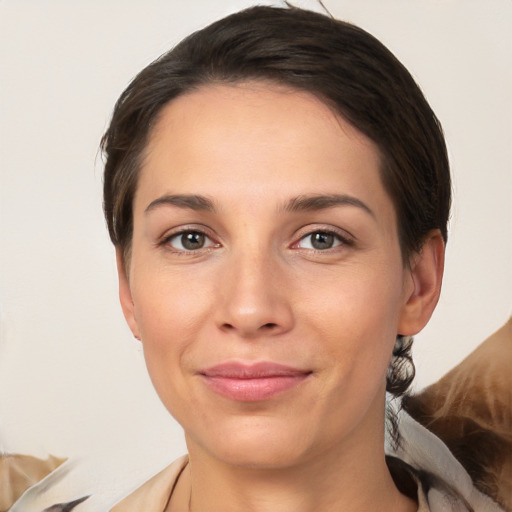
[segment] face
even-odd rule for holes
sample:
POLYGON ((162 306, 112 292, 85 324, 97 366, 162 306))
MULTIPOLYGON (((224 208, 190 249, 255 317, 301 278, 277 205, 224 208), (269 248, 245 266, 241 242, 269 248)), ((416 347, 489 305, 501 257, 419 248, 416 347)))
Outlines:
POLYGON ((396 335, 410 329, 409 308, 416 291, 414 273, 401 259, 394 208, 381 182, 379 153, 374 144, 314 97, 306 93, 253 83, 233 86, 208 86, 176 99, 164 108, 150 138, 134 201, 134 227, 129 276, 120 269, 122 306, 131 329, 142 341, 149 373, 162 402, 185 429, 189 449, 233 464, 263 467, 292 465, 364 439, 383 439, 385 376, 396 335))

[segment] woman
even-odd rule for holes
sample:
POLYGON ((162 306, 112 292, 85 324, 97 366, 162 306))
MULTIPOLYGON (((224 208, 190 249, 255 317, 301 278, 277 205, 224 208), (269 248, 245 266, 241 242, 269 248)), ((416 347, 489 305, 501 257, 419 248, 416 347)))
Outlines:
MULTIPOLYGON (((80 52, 80 59, 73 60, 74 63, 79 63, 79 68, 73 67, 74 73, 72 73, 73 76, 72 86, 70 86, 70 82, 64 79, 66 76, 70 74, 62 73, 51 73, 51 60, 58 61, 59 67, 57 69, 60 69, 62 57, 61 52, 49 50, 48 47, 44 45, 36 45, 36 46, 27 44, 27 51, 30 45, 30 55, 33 57, 27 61, 23 58, 17 60, 24 63, 24 73, 22 75, 26 77, 25 81, 26 84, 30 83, 34 90, 37 90, 37 95, 24 95, 24 98, 37 96, 38 101, 35 103, 49 105, 52 114, 52 120, 61 111, 55 108, 55 105, 61 105, 61 102, 49 102, 41 97, 41 91, 45 91, 43 86, 47 83, 45 80, 27 78, 27 73, 30 73, 34 68, 38 68, 29 64, 32 62, 44 62, 45 76, 53 76, 58 78, 58 83, 60 86, 55 88, 55 98, 67 97, 62 93, 67 90, 73 90, 77 97, 80 98, 80 103, 84 103, 82 100, 84 97, 89 97, 90 91, 95 90, 90 81, 89 82, 84 77, 89 76, 92 78, 96 77, 96 79, 99 77, 98 69, 103 69, 100 63, 98 63, 95 57, 91 63, 91 68, 89 69, 84 65, 84 61, 87 62, 87 59, 84 59, 84 56, 82 52, 80 52), (77 75, 75 72, 80 68, 81 73, 77 75), (80 85, 80 87, 75 87, 76 85, 80 85)), ((60 308, 57 307, 52 310, 60 312, 59 322, 45 322, 38 321, 38 318, 44 318, 46 316, 36 307, 27 306, 30 302, 25 303, 25 300, 22 301, 26 308, 30 310, 32 315, 37 314, 30 322, 25 323, 34 325, 34 331, 37 331, 37 336, 32 336, 29 338, 32 341, 25 351, 25 357, 23 361, 29 360, 32 357, 32 360, 38 359, 37 347, 46 347, 44 339, 41 335, 44 332, 44 328, 48 324, 52 324, 52 335, 56 329, 56 325, 58 325, 58 336, 51 337, 66 339, 66 346, 68 347, 69 353, 75 355, 78 353, 80 355, 76 358, 78 359, 85 353, 76 350, 79 337, 87 341, 87 349, 91 347, 91 343, 94 339, 101 339, 103 350, 98 357, 101 357, 102 362, 108 360, 109 362, 106 366, 111 364, 111 361, 117 361, 115 367, 117 369, 122 366, 123 361, 104 352, 115 343, 112 334, 108 334, 108 343, 105 343, 105 336, 108 331, 102 322, 94 321, 94 318, 89 317, 92 308, 88 308, 85 305, 83 309, 88 310, 88 320, 87 327, 100 324, 98 328, 98 336, 91 336, 90 331, 84 329, 76 329, 76 322, 71 330, 69 335, 66 335, 65 329, 62 328, 62 322, 66 320, 68 321, 71 316, 71 312, 77 312, 76 301, 73 303, 73 300, 69 298, 66 292, 66 300, 69 304, 75 304, 68 309, 66 314, 60 308), (38 340, 37 347, 33 341, 37 337, 38 340)), ((101 389, 103 394, 105 387, 110 390, 113 388, 110 382, 101 382, 96 375, 93 380, 90 379, 90 364, 89 367, 86 364, 81 365, 82 370, 86 369, 88 373, 87 375, 88 382, 91 382, 92 386, 87 386, 87 399, 85 404, 83 398, 80 401, 75 400, 81 404, 79 414, 74 413, 73 409, 70 409, 65 416, 65 420, 58 423, 56 422, 53 425, 51 430, 53 432, 55 438, 58 438, 61 442, 65 435, 62 435, 62 432, 71 431, 76 432, 77 430, 69 423, 72 421, 72 418, 80 418, 77 422, 84 425, 84 428, 77 432, 87 432, 87 439, 83 439, 85 436, 76 435, 76 443, 81 445, 84 452, 89 449, 87 442, 88 441, 96 446, 98 445, 98 436, 91 435, 91 429, 87 429, 86 423, 94 423, 101 426, 98 427, 98 431, 112 431, 122 432, 122 435, 120 435, 111 440, 117 443, 125 448, 129 446, 133 447, 133 443, 123 442, 128 439, 138 439, 139 437, 127 433, 130 430, 126 427, 126 420, 124 425, 122 421, 119 422, 121 427, 118 429, 112 426, 112 417, 114 415, 92 414, 81 406, 86 406, 88 401, 90 401, 91 387, 95 387, 96 389, 101 389), (103 428, 105 423, 110 426, 108 428, 103 428), (65 429, 62 425, 66 425, 65 429)), ((27 174, 28 171, 19 166, 24 162, 23 158, 14 158, 11 156, 12 162, 14 162, 10 167, 18 169, 16 173, 9 173, 10 176, 24 176, 23 181, 23 192, 21 196, 20 194, 11 194, 14 200, 8 204, 10 205, 8 209, 11 212, 11 216, 17 217, 16 227, 19 233, 20 240, 23 239, 25 241, 27 247, 35 247, 34 243, 36 240, 44 240, 45 238, 41 230, 43 222, 38 215, 37 237, 35 240, 32 235, 34 233, 32 225, 28 226, 23 229, 23 224, 19 221, 23 219, 23 215, 17 214, 13 212, 17 212, 13 207, 17 203, 21 204, 25 209, 28 206, 34 207, 34 196, 30 194, 30 180, 27 179, 28 176, 32 176, 32 174, 27 174), (19 202, 19 197, 30 198, 30 201, 19 202), (29 188, 27 192, 26 186, 29 185, 29 188), (27 236, 27 233, 31 233, 30 236, 27 236)), ((80 505, 80 510, 89 507, 90 510, 105 510, 107 507, 95 506, 92 501, 99 496, 100 490, 92 484, 95 482, 108 482, 109 490, 112 496, 115 491, 111 489, 113 488, 114 474, 119 482, 124 482, 124 486, 127 486, 126 475, 119 471, 108 471, 101 465, 101 469, 109 478, 103 478, 96 473, 94 474, 95 480, 91 482, 91 472, 83 471, 87 476, 88 485, 81 495, 80 492, 75 485, 71 487, 70 496, 54 497, 53 502, 52 499, 45 490, 44 493, 45 501, 39 508, 30 508, 26 506, 26 500, 23 500, 23 505, 20 503, 19 509, 25 512, 28 510, 38 510, 39 511, 51 503, 56 503, 65 499, 72 499, 73 496, 83 496, 86 493, 94 492, 94 497, 88 500, 83 505, 80 505)), ((80 233, 80 243, 74 243, 72 238, 67 240, 66 247, 79 246, 81 247, 82 259, 79 258, 62 257, 62 261, 75 261, 75 268, 87 269, 85 273, 83 271, 79 273, 84 281, 89 281, 88 276, 95 272, 91 270, 91 261, 90 252, 84 251, 83 240, 86 232, 87 246, 89 247, 94 246, 94 241, 91 241, 90 234, 85 228, 80 229, 80 224, 70 222, 72 229, 67 230, 66 227, 59 221, 58 225, 59 237, 64 230, 67 233, 80 233)), ((402 50, 403 54, 406 59, 408 54, 409 43, 421 41, 424 38, 419 33, 414 33, 414 37, 403 37, 407 33, 402 30, 402 27, 410 31, 414 31, 423 28, 427 34, 430 26, 432 32, 437 32, 437 30, 432 30, 432 20, 426 22, 423 20, 423 27, 421 27, 421 23, 414 24, 409 13, 409 17, 403 16, 395 11, 389 5, 386 5, 386 10, 389 17, 396 17, 400 21, 399 26, 394 26, 394 32, 397 34, 398 39, 401 37, 407 41, 402 50)), ((455 88, 454 84, 457 81, 449 78, 455 76, 457 72, 447 73, 447 69, 440 65, 436 58, 435 72, 433 74, 436 78, 434 79, 442 91, 444 96, 450 98, 450 106, 451 102, 459 102, 459 104, 464 104, 464 100, 461 99, 463 96, 453 95, 445 89, 447 82, 453 89, 455 88), (442 80, 439 80, 438 77, 443 77, 442 80)), ((122 417, 122 414, 119 410, 125 402, 121 402, 121 400, 126 400, 126 403, 130 403, 130 406, 134 401, 133 396, 135 393, 132 392, 137 389, 137 384, 134 384, 134 382, 138 382, 135 376, 130 376, 130 381, 126 382, 116 371, 115 380, 122 385, 117 386, 119 389, 122 389, 122 397, 121 400, 106 399, 109 403, 115 403, 116 416, 122 417)), ((77 22, 80 26, 87 26, 87 40, 94 40, 97 46, 101 46, 102 39, 98 35, 98 24, 93 22, 85 23, 83 12, 82 15, 77 15, 77 12, 74 11, 80 7, 74 4, 70 11, 73 13, 73 20, 78 20, 77 22)), ((58 411, 64 409, 62 406, 62 402, 59 399, 53 388, 52 393, 46 393, 46 396, 41 393, 42 386, 40 389, 38 384, 38 389, 40 396, 43 396, 44 400, 38 400, 43 403, 42 409, 51 410, 53 417, 61 417, 58 411), (57 411, 49 404, 48 399, 53 400, 53 403, 60 404, 60 407, 57 407, 57 411)), ((67 156, 66 166, 66 173, 62 175, 69 176, 69 161, 71 160, 73 162, 73 167, 77 162, 82 162, 85 168, 82 170, 75 168, 75 176, 83 176, 83 175, 91 176, 87 169, 87 162, 90 161, 87 159, 87 153, 79 156, 75 154, 70 160, 68 151, 59 150, 58 153, 61 156, 67 156)), ((70 148, 74 146, 70 140, 83 142, 84 137, 79 136, 77 132, 68 128, 69 117, 62 126, 66 127, 66 130, 61 130, 58 134, 63 136, 62 139, 59 137, 59 148, 70 148), (68 139, 65 136, 68 135, 68 139)), ((129 40, 151 39, 140 35, 140 27, 137 23, 129 31, 126 26, 126 18, 122 17, 129 9, 121 11, 115 19, 116 25, 123 28, 123 33, 130 33, 129 40), (137 31, 137 39, 132 36, 137 31)), ((18 389, 16 389, 16 398, 25 409, 30 410, 30 417, 38 417, 37 435, 39 439, 48 439, 44 432, 45 421, 39 422, 40 415, 36 411, 39 411, 39 408, 27 407, 26 400, 23 400, 23 387, 20 394, 18 394, 18 389)), ((69 115, 73 112, 72 116, 74 119, 80 119, 80 124, 82 124, 89 118, 101 121, 102 115, 93 111, 84 113, 77 110, 80 105, 78 102, 75 102, 72 109, 68 109, 69 115)), ((32 126, 40 126, 40 124, 36 122, 27 122, 22 116, 20 121, 20 116, 16 116, 16 123, 13 124, 14 130, 11 129, 9 133, 15 133, 15 127, 23 126, 23 133, 27 134, 24 140, 30 140, 30 129, 32 126)), ((445 48, 449 48, 450 52, 447 52, 447 55, 465 55, 460 51, 461 41, 465 39, 459 35, 454 39, 456 39, 457 44, 454 45, 446 44, 446 37, 440 37, 436 34, 436 38, 438 42, 444 41, 445 48)), ((464 127, 464 129, 454 129, 448 123, 447 126, 448 131, 450 132, 451 143, 452 142, 452 150, 457 147, 456 136, 467 137, 472 126, 464 127)), ((31 145, 31 151, 27 151, 24 149, 24 153, 35 158, 36 153, 38 165, 33 168, 38 170, 50 167, 50 164, 47 165, 44 164, 44 152, 37 151, 36 147, 31 145)), ((84 196, 81 189, 80 194, 74 192, 68 188, 68 183, 66 182, 66 189, 68 192, 67 196, 73 197, 73 208, 69 208, 69 216, 65 213, 61 217, 65 216, 65 219, 61 219, 69 221, 72 218, 72 213, 75 213, 81 210, 76 204, 77 195, 84 196)), ((472 229, 472 241, 470 254, 474 255, 474 241, 478 240, 478 255, 482 254, 481 247, 487 244, 484 243, 485 237, 482 237, 482 232, 472 229)), ((49 131, 46 129, 42 133, 41 130, 33 129, 32 141, 38 141, 38 147, 54 148, 55 147, 54 141, 46 144, 41 142, 42 136, 49 131)), ((122 66, 118 59, 119 51, 116 50, 115 66, 111 66, 111 63, 108 58, 108 52, 104 52, 103 57, 105 58, 105 68, 118 70, 119 72, 122 66)), ((39 212, 45 211, 48 198, 47 194, 41 193, 40 186, 33 187, 37 188, 37 194, 41 199, 40 203, 35 202, 35 205, 39 204, 39 212)), ((443 331, 442 336, 439 337, 446 343, 446 340, 449 339, 451 346, 456 346, 461 344, 460 342, 463 336, 458 334, 455 336, 455 343, 452 342, 453 337, 443 331)), ((97 293, 97 283, 93 286, 95 293, 89 293, 89 290, 77 294, 78 297, 94 297, 95 300, 98 299, 98 295, 108 295, 108 293, 97 293)), ((148 440, 146 434, 150 429, 143 429, 144 442, 138 443, 140 446, 144 446, 146 450, 149 451, 150 447, 158 444, 154 441, 148 440)), ((135 43, 131 47, 127 47, 123 44, 122 53, 129 55, 131 61, 136 58, 134 55, 140 55, 134 51, 135 43)), ((33 41, 37 36, 33 33, 33 30, 29 34, 23 34, 22 31, 15 41, 33 41)), ((91 215, 83 214, 84 223, 87 227, 91 226, 91 232, 96 232, 97 229, 92 221, 91 215)), ((52 256, 57 256, 60 253, 60 245, 58 253, 55 252, 55 245, 49 242, 45 244, 36 244, 39 249, 46 247, 53 249, 51 250, 52 256)), ((402 445, 407 447, 408 441, 406 432, 404 432, 407 425, 403 420, 401 424, 402 445)), ((478 117, 475 114, 479 110, 472 103, 472 107, 466 111, 471 112, 473 122, 472 125, 474 126, 480 123, 477 121, 478 117)), ((176 448, 176 443, 172 442, 162 442, 160 438, 160 443, 158 443, 163 448, 165 446, 168 451, 170 446, 179 453, 184 453, 184 451, 180 452, 180 448, 176 448)), ((419 72, 422 82, 426 77, 422 76, 421 67, 426 65, 430 59, 415 60, 419 64, 422 63, 416 68, 416 72, 419 72)), ((37 381, 39 383, 45 379, 37 378, 37 374, 30 373, 30 371, 27 371, 27 366, 23 366, 25 372, 19 372, 22 374, 31 374, 31 382, 37 381)), ((435 89, 430 88, 430 95, 436 104, 436 109, 439 108, 442 110, 442 104, 438 104, 439 97, 436 97, 435 89)), ((13 246, 11 244, 9 252, 16 253, 17 256, 25 255, 33 255, 32 251, 13 250, 13 246)), ((136 416, 147 416, 147 409, 142 409, 141 407, 132 407, 132 411, 136 411, 136 416)), ((104 6, 102 5, 102 16, 95 16, 91 12, 90 19, 103 20, 103 25, 105 26, 110 25, 105 21, 106 18, 103 15, 104 6)), ((488 211, 485 205, 483 205, 481 201, 481 195, 478 196, 479 198, 478 208, 474 208, 479 214, 488 211)), ((73 25, 69 23, 66 23, 68 32, 77 38, 81 32, 73 29, 73 25)), ((143 459, 139 457, 140 460, 137 460, 137 455, 133 455, 134 449, 130 449, 132 460, 137 460, 137 467, 140 469, 146 464, 139 461, 143 459)), ((474 154, 477 153, 476 147, 472 147, 472 150, 465 153, 477 162, 480 159, 474 154)), ((353 16, 350 14, 350 5, 343 5, 342 17, 349 17, 353 16)), ((489 163, 486 158, 486 168, 493 168, 493 172, 487 176, 491 177, 499 175, 499 172, 496 172, 496 167, 489 163)), ((162 23, 162 26, 166 25, 164 39, 167 39, 169 34, 172 34, 174 32, 168 23, 162 23)), ((13 360, 5 357, 0 358, 2 360, 3 370, 13 365, 9 363, 13 360)), ((156 31, 155 25, 159 24, 144 17, 144 22, 146 26, 150 26, 156 31)), ((39 275, 42 276, 52 275, 51 271, 43 265, 43 271, 39 272, 39 275)), ((69 448, 57 450, 55 453, 71 456, 69 448)), ((362 18, 368 26, 373 26, 376 30, 380 30, 372 23, 371 18, 368 17, 362 18)), ((53 287, 50 286, 48 289, 44 289, 43 295, 49 298, 53 296, 48 290, 53 290, 53 287)), ((472 259, 463 254, 463 258, 454 258, 453 252, 451 257, 458 261, 468 261, 472 259)), ((42 252, 38 250, 38 263, 44 262, 44 251, 42 252)), ((430 56, 435 55, 436 53, 435 49, 432 49, 429 45, 426 53, 430 56)), ((151 425, 151 438, 157 437, 157 433, 155 434, 158 429, 151 425)), ((400 453, 404 460, 409 462, 408 457, 411 453, 409 449, 406 453, 400 453)), ((9 20, 4 23, 6 26, 11 25, 16 28, 16 33, 20 27, 19 24, 9 23, 9 20)), ((486 132, 488 136, 490 131, 488 125, 484 130, 483 126, 479 126, 479 132, 486 132)), ((107 87, 102 82, 101 87, 103 93, 107 96, 109 95, 107 87)), ((27 103, 29 108, 32 107, 30 111, 30 119, 33 118, 33 111, 34 104, 30 102, 27 103)), ((440 18, 449 19, 448 11, 446 11, 443 6, 443 15, 440 18)), ((11 267, 10 265, 4 265, 7 268, 23 268, 28 269, 28 265, 19 265, 18 267, 11 267)), ((436 351, 435 347, 432 348, 429 340, 429 343, 424 343, 424 345, 428 345, 429 348, 427 349, 433 353, 436 351)), ((79 373, 79 368, 71 365, 71 373, 79 373)), ((464 191, 458 190, 459 199, 465 195, 471 197, 471 194, 464 194, 464 191)), ((442 312, 447 317, 447 302, 445 296, 445 304, 442 312)), ((485 233, 490 234, 492 231, 488 229, 489 223, 484 221, 483 224, 486 224, 485 233)), ((115 456, 112 456, 112 450, 109 451, 105 457, 114 460, 115 456)), ((482 192, 494 189, 490 186, 481 189, 482 192)), ((432 12, 439 14, 440 6, 437 6, 432 12)), ((18 48, 24 45, 10 44, 11 48, 18 48)), ((75 276, 72 277, 73 289, 76 289, 75 276)), ((16 331, 16 341, 18 342, 22 336, 16 331)), ((71 53, 68 50, 68 40, 64 46, 66 48, 66 55, 71 53)), ((459 160, 459 168, 464 167, 464 174, 466 175, 466 166, 461 164, 459 160)), ((77 389, 83 390, 85 388, 81 385, 78 380, 77 389)), ((482 67, 478 65, 480 75, 486 75, 485 72, 482 72, 482 67)), ((425 354, 420 355, 423 366, 425 366, 425 359, 422 358, 425 356, 425 354)), ((16 73, 7 72, 6 76, 10 77, 16 75, 16 73)), ((491 83, 502 83, 501 81, 494 81, 488 78, 486 79, 491 83)), ((468 218, 465 211, 463 215, 464 220, 472 218, 470 215, 468 218)), ((102 313, 110 319, 116 315, 102 313)), ((2 407, 4 411, 4 417, 8 416, 5 414, 5 400, 3 401, 2 407)), ((460 322, 454 321, 452 317, 450 323, 460 325, 460 322)), ((112 372, 109 370, 108 375, 110 381, 113 377, 112 372)), ((475 94, 474 82, 470 82, 472 84, 471 91, 475 94)), ((94 152, 95 145, 93 140, 90 145, 93 148, 91 152, 94 152)), ((4 396, 6 396, 5 389, 12 389, 12 382, 10 387, 4 387, 4 396)), ((34 179, 34 182, 40 183, 39 173, 37 178, 34 179)), ((457 162, 457 152, 454 151, 454 161, 457 162)), ((11 270, 9 273, 17 277, 17 273, 11 270)), ((394 468, 391 473, 396 477, 397 472, 394 468)), ((20 88, 19 92, 22 95, 26 89, 20 88)), ((48 82, 48 89, 50 85, 53 87, 55 82, 48 82)), ((425 469, 424 460, 419 467, 425 469)), ((33 275, 38 273, 30 266, 33 275)), ((53 275, 64 276, 60 271, 53 275)), ((22 439, 22 428, 19 429, 20 435, 19 438, 22 439)), ((17 112, 21 110, 11 107, 11 110, 17 112)), ((118 41, 122 40, 122 37, 111 39, 118 41)), ((465 59, 457 59, 457 62, 464 62, 465 59)), ((489 109, 489 102, 486 101, 486 109, 489 109)), ((458 245, 456 236, 454 237, 455 245, 458 245)), ((465 85, 464 80, 460 77, 459 83, 462 82, 465 85)), ((464 13, 467 14, 467 6, 464 7, 464 13)), ((479 302, 481 303, 481 294, 478 294, 479 302)), ((127 352, 126 347, 123 347, 124 355, 127 352)), ((83 130, 87 135, 91 130, 83 130)), ((34 263, 34 258, 29 258, 31 263, 34 263)), ((466 277, 469 273, 463 273, 465 281, 466 277)), ((471 280, 471 286, 473 290, 474 281, 471 280)), ((443 360, 446 353, 446 351, 443 349, 443 360)), ((105 103, 109 104, 111 99, 107 99, 105 103)), ((5 381, 5 371, 2 371, 3 377, 5 381)), ((23 427, 23 425, 18 421, 15 423, 23 427)), ((459 306, 457 309, 464 310, 465 308, 459 306)), ((12 155, 15 151, 9 151, 9 155, 12 155)), ((104 311, 104 308, 98 306, 98 309, 104 311)), ((167 456, 168 460, 172 460, 173 457, 167 456)), ((167 483, 169 480, 166 475, 164 475, 167 483)), ((418 18, 423 18, 425 16, 417 15, 418 18)), ((53 28, 52 32, 55 32, 54 24, 52 23, 53 28)), ((441 322, 441 324, 447 325, 448 322, 441 322)), ((473 326, 476 322, 468 322, 473 326)), ((130 425, 138 423, 130 421, 130 425)), ((457 66, 449 69, 459 69, 457 66)), ((58 258, 52 258, 52 260, 58 261, 58 258)), ((183 19, 183 15, 180 14, 179 18, 183 19)), ((9 414, 12 422, 13 415, 9 414)), ((154 50, 149 51, 150 54, 153 54, 154 50)), ((106 260, 100 256, 99 260, 106 260)), ((35 290, 35 296, 37 297, 37 289, 35 290)), ((41 37, 38 39, 44 41, 44 38, 41 37)), ((428 90, 428 81, 425 81, 428 90)), ((94 105, 88 102, 89 107, 94 105)), ((51 315, 46 315, 47 318, 51 318, 51 315)), ((478 103, 484 105, 479 99, 478 103)), ((446 116, 448 121, 450 119, 450 116, 446 116)), ((432 332, 430 331, 430 338, 432 338, 432 332)), ((160 12, 160 17, 165 18, 160 12)), ((38 23, 43 23, 40 18, 38 23)), ((312 240, 309 239, 308 243, 312 243, 312 240)), ((49 10, 45 8, 45 14, 49 10)), ((460 75, 464 76, 464 72, 460 73, 460 75)), ((15 147, 11 147, 11 150, 15 150, 15 147)), ((9 331, 7 335, 13 335, 9 331)), ((17 343, 17 347, 23 346, 17 343)), ((6 355, 4 351, 2 353, 2 356, 6 355)), ((64 293, 60 293, 59 295, 64 296, 64 293)), ((70 366, 69 362, 67 364, 68 369, 70 366)), ((494 254, 493 261, 496 262, 494 254)), ((461 266, 458 265, 460 273, 461 266)), ((430 42, 433 39, 427 38, 430 42)), ((479 46, 476 44, 470 47, 479 46)), ((502 278, 504 283, 507 280, 502 278)), ((489 315, 487 314, 485 316, 488 319, 489 315)), ((83 325, 83 322, 80 322, 81 327, 83 325)), ((374 10, 374 15, 378 11, 374 10)), ((488 265, 483 267, 483 271, 488 265)), ((437 356, 439 360, 439 350, 437 356)), ((69 386, 59 386, 68 388, 69 386)), ((71 507, 67 505, 67 510, 71 507)), ((487 31, 481 31, 487 34, 487 31)), ((445 113, 443 113, 443 118, 445 117, 445 113)), ((94 136, 90 138, 97 139, 94 136)), ((56 201, 54 205, 59 204, 56 201)), ((39 288, 44 288, 44 286, 40 286, 39 288)), ((54 352, 59 352, 58 350, 54 350, 54 352)), ((102 413, 102 410, 96 412, 102 413)), ((462 294, 458 293, 457 297, 462 294)), ((479 39, 475 38, 475 42, 479 39)), ((483 148, 486 144, 482 144, 483 148)), ((58 264, 55 268, 59 268, 58 264)), ((16 286, 16 290, 20 287, 16 286)), ((106 300, 107 303, 109 302, 109 299, 106 300)), ((439 324, 439 316, 437 319, 439 324)), ((0 490, 0 494, 4 497, 0 490)), ((398 7, 395 5, 395 10, 398 7)), ((45 357, 45 362, 48 358, 45 357)), ((111 505, 114 502, 110 501, 111 505)), ((476 507, 477 510, 482 510, 476 507)), ((360 3, 354 5, 361 5, 360 3)), ((424 10, 419 12, 423 12, 425 14, 424 10)), ((69 19, 65 21, 72 21, 69 19)), ((29 27, 33 29, 32 25, 29 27)), ((456 117, 463 117, 458 115, 456 117)), ((94 203, 97 201, 90 201, 94 203)), ((128 473, 129 469, 125 471, 128 473)), ((466 29, 468 32, 470 29, 466 29)), ((10 35, 12 32, 8 32, 10 35)), ((126 42, 126 38, 123 41, 126 42)), ((141 64, 135 64, 136 66, 141 64)), ((458 206, 460 208, 460 202, 458 206)), ((429 333, 426 336, 429 337, 429 333)), ((392 37, 390 40, 393 41, 392 37)), ((82 395, 79 395, 82 398, 82 395)))
MULTIPOLYGON (((445 144, 438 121, 408 72, 382 44, 359 28, 303 10, 256 7, 228 17, 196 33, 142 71, 121 96, 102 144, 106 156, 104 206, 111 239, 116 247, 122 309, 134 336, 141 340, 150 376, 163 403, 185 430, 188 454, 115 506, 113 511, 348 510, 422 510, 500 510, 474 489, 464 497, 444 481, 435 483, 445 505, 430 504, 426 491, 430 477, 396 458, 384 458, 385 390, 399 396, 405 392, 414 374, 410 365, 411 337, 424 327, 436 306, 441 286, 450 199, 450 178, 445 144)), ((398 448, 400 441, 392 415, 390 425, 398 448)))

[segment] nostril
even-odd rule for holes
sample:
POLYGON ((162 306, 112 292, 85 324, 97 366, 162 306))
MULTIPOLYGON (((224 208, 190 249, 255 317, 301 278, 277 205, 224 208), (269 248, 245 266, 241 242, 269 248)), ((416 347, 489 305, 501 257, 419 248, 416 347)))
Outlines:
POLYGON ((278 324, 273 322, 269 322, 261 325, 259 327, 256 325, 251 327, 243 326, 239 326, 226 322, 221 325, 220 329, 226 332, 233 331, 238 331, 243 332, 247 334, 251 333, 255 334, 258 333, 274 331, 278 328, 278 324))

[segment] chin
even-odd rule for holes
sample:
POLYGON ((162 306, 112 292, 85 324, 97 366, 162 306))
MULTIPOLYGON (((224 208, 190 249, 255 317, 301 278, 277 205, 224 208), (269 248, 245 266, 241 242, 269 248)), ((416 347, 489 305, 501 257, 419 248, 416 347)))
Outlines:
POLYGON ((211 454, 217 459, 231 466, 249 469, 274 470, 286 468, 297 465, 305 458, 303 452, 295 447, 289 446, 285 446, 281 443, 267 440, 265 444, 249 443, 245 442, 239 443, 233 443, 228 446, 215 447, 211 454))
POLYGON ((310 448, 306 432, 301 433, 297 426, 284 425, 278 421, 267 418, 248 418, 243 422, 239 417, 236 425, 231 425, 213 429, 206 433, 203 438, 208 441, 206 443, 190 435, 186 435, 189 451, 194 451, 195 445, 199 445, 201 450, 205 450, 213 457, 229 465, 251 469, 278 469, 293 466, 306 459, 310 448))

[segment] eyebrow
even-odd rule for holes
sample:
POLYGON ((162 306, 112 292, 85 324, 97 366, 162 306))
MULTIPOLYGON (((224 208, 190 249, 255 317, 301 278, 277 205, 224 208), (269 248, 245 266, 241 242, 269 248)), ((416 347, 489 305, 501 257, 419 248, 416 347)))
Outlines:
MULTIPOLYGON (((371 208, 358 198, 344 194, 338 194, 322 195, 315 194, 311 195, 301 195, 291 199, 285 204, 282 210, 286 212, 292 212, 317 211, 342 206, 351 206, 360 208, 375 218, 375 215, 371 208)), ((204 196, 198 195, 176 194, 167 194, 152 201, 146 208, 145 214, 161 206, 169 205, 196 211, 206 211, 215 213, 215 207, 213 201, 204 196)))
POLYGON ((375 214, 369 206, 359 199, 350 195, 340 194, 318 195, 302 195, 292 199, 285 204, 284 211, 292 212, 309 211, 315 211, 327 209, 340 206, 352 206, 362 209, 373 217, 376 218, 375 214))
POLYGON ((189 209, 197 211, 204 211, 215 212, 215 208, 213 202, 209 199, 203 196, 197 195, 189 195, 179 194, 175 195, 171 194, 167 194, 152 201, 145 209, 145 214, 161 206, 168 205, 175 206, 181 208, 189 209))

